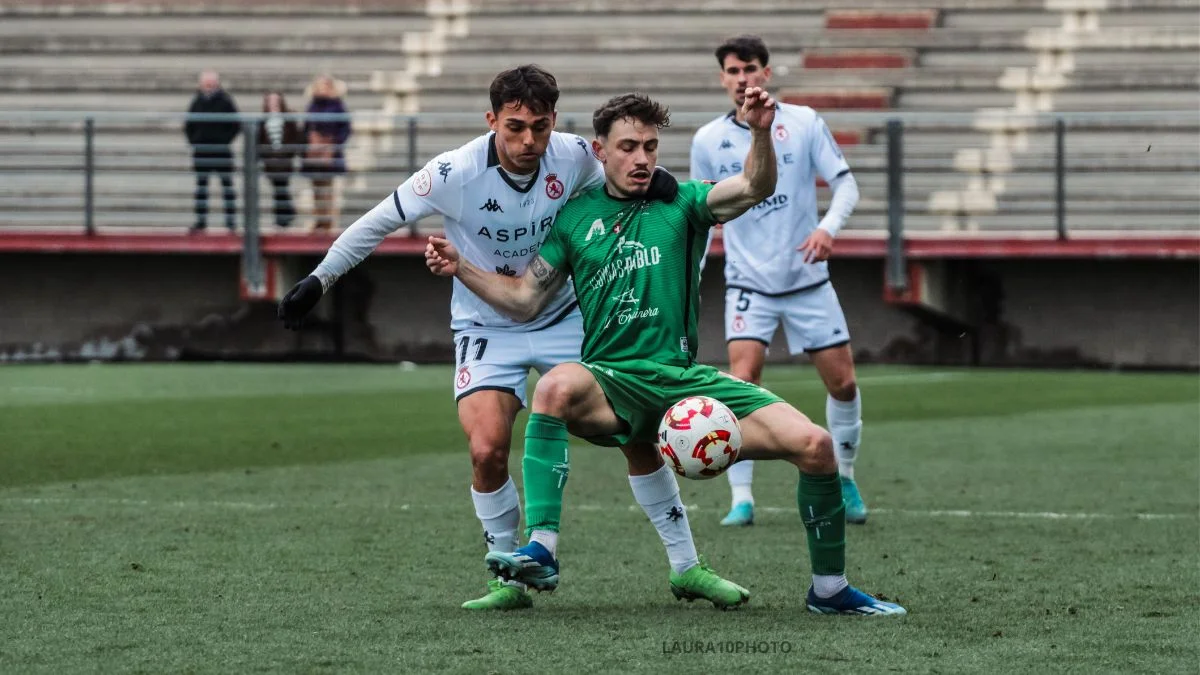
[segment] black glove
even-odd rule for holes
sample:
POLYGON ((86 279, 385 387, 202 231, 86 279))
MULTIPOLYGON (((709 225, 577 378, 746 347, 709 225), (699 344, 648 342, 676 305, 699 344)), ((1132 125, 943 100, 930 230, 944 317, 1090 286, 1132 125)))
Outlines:
POLYGON ((316 276, 310 275, 293 287, 283 298, 279 305, 277 315, 287 329, 298 330, 302 327, 305 316, 316 306, 323 294, 322 284, 316 276))
POLYGON ((678 191, 678 181, 672 174, 662 167, 656 167, 653 173, 646 195, 646 199, 657 199, 665 203, 673 203, 677 197, 678 191))

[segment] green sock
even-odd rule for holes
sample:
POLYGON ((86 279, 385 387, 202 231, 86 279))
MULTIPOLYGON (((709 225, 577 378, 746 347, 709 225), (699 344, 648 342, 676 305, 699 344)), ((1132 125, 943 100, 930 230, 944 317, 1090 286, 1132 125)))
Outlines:
POLYGON ((845 510, 838 473, 815 476, 801 472, 797 495, 797 500, 806 531, 813 575, 843 575, 845 571, 845 510))
POLYGON ((524 487, 526 528, 525 533, 528 538, 533 530, 558 531, 562 508, 562 497, 569 470, 568 451, 568 436, 565 421, 552 416, 531 412, 526 429, 525 451, 522 463, 524 487))

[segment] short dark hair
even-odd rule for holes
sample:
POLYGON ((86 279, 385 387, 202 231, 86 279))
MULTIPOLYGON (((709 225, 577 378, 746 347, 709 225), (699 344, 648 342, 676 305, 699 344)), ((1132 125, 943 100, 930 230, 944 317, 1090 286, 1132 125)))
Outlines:
POLYGON ((626 118, 655 126, 660 129, 670 126, 669 109, 654 101, 644 94, 638 93, 627 93, 611 98, 593 113, 593 128, 597 137, 606 137, 615 121, 626 118))
POLYGON ((769 62, 769 52, 763 40, 758 35, 742 35, 725 40, 714 52, 720 68, 724 68, 724 60, 730 54, 736 55, 738 59, 748 62, 758 59, 762 66, 766 66, 769 62))
POLYGON ((560 95, 555 76, 535 64, 527 64, 499 73, 492 82, 489 91, 491 105, 493 113, 498 115, 502 107, 514 101, 538 114, 553 112, 560 95))

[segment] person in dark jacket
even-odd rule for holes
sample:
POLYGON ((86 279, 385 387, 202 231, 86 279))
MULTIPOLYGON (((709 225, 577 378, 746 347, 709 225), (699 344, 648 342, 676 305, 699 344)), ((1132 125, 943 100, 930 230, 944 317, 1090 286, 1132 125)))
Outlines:
MULTIPOLYGON (((308 120, 305 127, 307 145, 303 167, 304 174, 312 180, 314 197, 314 230, 332 231, 336 219, 333 177, 347 173, 343 148, 352 131, 350 120, 308 120)), ((344 87, 330 76, 321 74, 314 81, 311 88, 311 99, 306 112, 323 114, 332 113, 347 114, 342 98, 344 87)))
MULTIPOLYGON (((236 121, 213 121, 195 120, 188 118, 184 130, 193 153, 193 166, 196 178, 195 201, 195 222, 192 232, 202 232, 206 226, 209 176, 215 173, 221 182, 225 204, 226 225, 230 231, 235 230, 236 198, 232 180, 233 156, 229 146, 240 131, 240 124, 236 121)), ((198 90, 189 107, 189 113, 238 113, 232 98, 221 88, 218 74, 212 71, 204 71, 200 77, 198 90)))
POLYGON ((289 190, 289 181, 294 169, 294 158, 304 147, 304 137, 297 122, 292 119, 285 119, 285 115, 290 112, 282 93, 270 90, 264 95, 262 108, 265 116, 258 129, 258 154, 266 176, 273 186, 274 219, 277 226, 286 227, 293 221, 295 214, 289 190))

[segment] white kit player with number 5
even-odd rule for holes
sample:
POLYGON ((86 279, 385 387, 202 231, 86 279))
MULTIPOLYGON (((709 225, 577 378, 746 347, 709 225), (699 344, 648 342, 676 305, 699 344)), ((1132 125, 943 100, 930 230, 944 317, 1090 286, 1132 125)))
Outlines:
MULTIPOLYGON (((741 216, 724 225, 725 269, 725 332, 733 376, 759 384, 767 348, 781 323, 791 354, 808 353, 828 390, 826 403, 827 425, 835 443, 848 522, 865 523, 867 511, 852 474, 861 432, 861 405, 855 378, 849 329, 829 275, 827 260, 837 234, 858 201, 858 188, 845 158, 824 120, 810 107, 779 104, 772 129, 779 175, 775 193, 741 216), (834 193, 824 217, 818 221, 816 180, 823 179, 834 193)), ((752 133, 734 111, 705 125, 695 134, 691 149, 691 178, 719 181, 741 171, 752 133)), ((742 36, 725 41, 716 51, 721 83, 739 108, 747 87, 763 87, 770 78, 769 53, 760 37, 742 36)), ((722 523, 728 525, 748 525, 753 522, 752 463, 743 461, 727 470, 733 494, 733 507, 722 523)))

